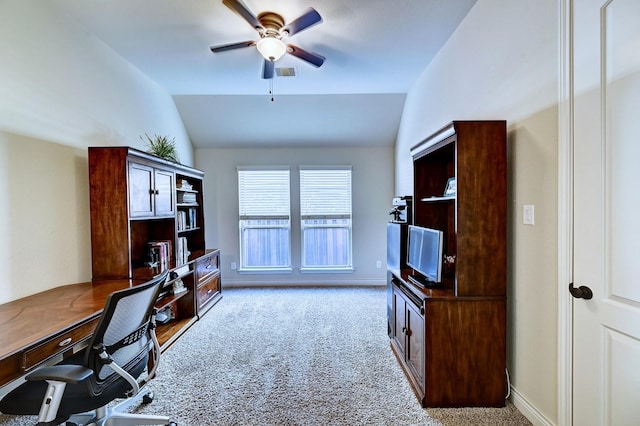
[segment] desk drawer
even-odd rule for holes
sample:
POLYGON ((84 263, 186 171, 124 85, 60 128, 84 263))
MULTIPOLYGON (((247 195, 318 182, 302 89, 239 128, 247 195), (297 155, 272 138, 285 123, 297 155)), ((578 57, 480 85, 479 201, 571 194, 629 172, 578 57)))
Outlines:
POLYGON ((198 286, 197 292, 198 310, 199 310, 208 302, 215 296, 220 292, 220 275, 217 275, 205 283, 198 286))
POLYGON ((79 325, 71 329, 66 332, 54 337, 40 345, 25 351, 23 359, 23 369, 26 371, 36 366, 49 358, 62 353, 68 350, 81 341, 91 336, 100 318, 101 317, 97 317, 87 322, 79 325))
POLYGON ((211 279, 212 276, 219 271, 219 256, 217 251, 199 258, 196 262, 196 274, 199 285, 203 284, 211 279))

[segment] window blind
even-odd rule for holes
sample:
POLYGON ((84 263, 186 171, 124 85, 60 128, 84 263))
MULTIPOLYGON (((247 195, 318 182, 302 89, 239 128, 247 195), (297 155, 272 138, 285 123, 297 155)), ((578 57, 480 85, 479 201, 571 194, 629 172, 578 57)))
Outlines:
POLYGON ((351 202, 351 167, 327 169, 301 168, 300 169, 300 190, 301 220, 316 219, 347 219, 351 218, 352 209, 351 202))
POLYGON ((290 189, 289 178, 290 173, 288 169, 238 169, 239 205, 239 215, 241 220, 284 219, 290 219, 290 189))

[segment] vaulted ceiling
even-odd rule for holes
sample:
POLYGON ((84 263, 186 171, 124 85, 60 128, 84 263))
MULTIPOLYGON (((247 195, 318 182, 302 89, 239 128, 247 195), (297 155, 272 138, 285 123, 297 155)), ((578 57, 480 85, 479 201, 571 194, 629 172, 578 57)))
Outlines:
POLYGON ((173 97, 194 147, 331 146, 389 145, 394 143, 407 92, 477 0, 241 0, 255 16, 264 11, 278 12, 289 23, 302 14, 311 6, 324 18, 321 23, 293 35, 289 42, 327 58, 319 69, 288 54, 274 64, 276 68, 294 68, 295 76, 275 77, 271 80, 262 80, 262 58, 254 46, 212 54, 209 46, 258 39, 257 33, 244 19, 217 0, 51 0, 84 29, 95 36, 161 86, 173 97))

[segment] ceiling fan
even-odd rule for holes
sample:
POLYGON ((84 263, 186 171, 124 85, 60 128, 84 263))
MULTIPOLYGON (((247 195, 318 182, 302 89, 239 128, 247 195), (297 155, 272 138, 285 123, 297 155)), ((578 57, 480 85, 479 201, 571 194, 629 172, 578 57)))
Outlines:
POLYGON ((315 9, 310 8, 302 15, 286 25, 282 16, 274 12, 266 11, 255 16, 240 0, 222 0, 223 4, 241 16, 258 32, 260 38, 257 42, 252 40, 242 42, 211 46, 210 50, 215 53, 241 48, 255 46, 264 58, 262 79, 272 79, 274 74, 274 63, 286 53, 290 54, 316 67, 320 67, 325 62, 325 57, 305 50, 292 44, 285 44, 283 40, 323 21, 320 15, 315 9))

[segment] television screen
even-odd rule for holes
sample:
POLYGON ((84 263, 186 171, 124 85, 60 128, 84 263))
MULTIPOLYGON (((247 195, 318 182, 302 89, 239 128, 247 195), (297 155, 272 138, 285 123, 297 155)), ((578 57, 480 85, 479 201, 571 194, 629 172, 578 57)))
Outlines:
POLYGON ((441 276, 443 252, 443 232, 438 230, 418 226, 410 225, 409 228, 407 258, 407 264, 426 279, 425 285, 441 283, 441 276))

